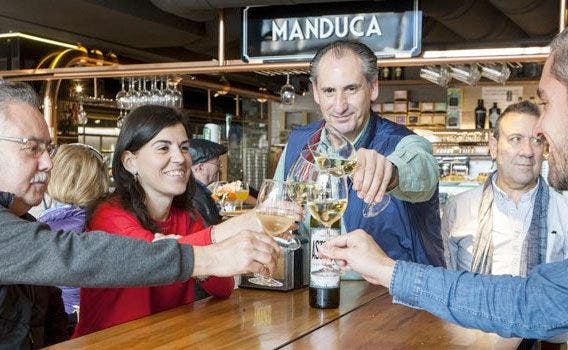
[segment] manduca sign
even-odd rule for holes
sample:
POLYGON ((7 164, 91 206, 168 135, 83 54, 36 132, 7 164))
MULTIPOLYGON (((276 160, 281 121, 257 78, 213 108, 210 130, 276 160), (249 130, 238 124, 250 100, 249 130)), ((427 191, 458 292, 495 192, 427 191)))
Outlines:
POLYGON ((293 60, 310 60, 318 49, 335 40, 356 40, 364 43, 372 49, 378 57, 412 57, 420 54, 421 40, 422 12, 418 11, 417 0, 406 2, 411 9, 405 11, 354 13, 340 13, 336 10, 331 14, 323 14, 319 16, 304 16, 284 17, 286 12, 297 13, 305 13, 310 11, 299 11, 295 8, 302 5, 273 7, 248 7, 243 10, 243 34, 242 38, 243 58, 248 61, 255 60, 270 61, 293 60))

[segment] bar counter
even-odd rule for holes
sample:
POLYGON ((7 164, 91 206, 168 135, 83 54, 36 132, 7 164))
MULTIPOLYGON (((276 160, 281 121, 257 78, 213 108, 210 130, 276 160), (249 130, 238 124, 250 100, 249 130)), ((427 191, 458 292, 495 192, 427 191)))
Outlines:
POLYGON ((341 285, 341 306, 337 309, 321 310, 308 307, 308 288, 287 292, 282 292, 245 289, 236 289, 230 298, 224 300, 208 298, 188 305, 133 321, 52 346, 48 349, 136 349, 159 348, 167 349, 188 348, 209 348, 270 349, 275 348, 298 349, 353 349, 364 348, 397 349, 407 348, 436 349, 515 349, 522 340, 501 338, 493 334, 463 328, 441 320, 425 312, 393 304, 386 288, 371 285, 363 281, 343 281, 341 285))

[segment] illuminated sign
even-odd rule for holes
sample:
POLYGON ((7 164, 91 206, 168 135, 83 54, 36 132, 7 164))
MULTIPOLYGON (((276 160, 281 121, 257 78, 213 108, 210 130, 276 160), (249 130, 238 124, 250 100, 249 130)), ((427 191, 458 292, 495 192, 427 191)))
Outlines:
MULTIPOLYGON (((363 8, 369 12, 346 13, 337 2, 326 14, 326 9, 317 7, 313 4, 289 6, 248 7, 243 10, 243 58, 248 61, 255 60, 269 61, 290 60, 310 60, 318 49, 336 40, 354 40, 364 43, 372 49, 378 57, 412 57, 420 54, 421 44, 422 13, 418 9, 418 1, 400 1, 394 6, 397 11, 369 11, 377 8, 384 10, 386 6, 380 2, 372 2, 363 8), (323 14, 319 16, 308 16, 313 11, 323 14), (288 13, 299 14, 293 17, 284 17, 288 13), (401 9, 401 3, 407 6, 401 9)), ((349 2, 342 5, 345 9, 350 9, 349 2)))

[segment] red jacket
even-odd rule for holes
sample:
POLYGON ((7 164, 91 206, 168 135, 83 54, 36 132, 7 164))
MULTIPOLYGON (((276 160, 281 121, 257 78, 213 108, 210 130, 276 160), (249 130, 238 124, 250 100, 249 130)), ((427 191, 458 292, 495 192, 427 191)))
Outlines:
MULTIPOLYGON (((191 278, 187 281, 163 286, 149 287, 117 288, 82 288, 80 295, 80 307, 79 322, 74 333, 74 337, 80 336, 175 307, 194 302, 195 279, 191 278)), ((110 201, 100 205, 95 212, 88 227, 89 230, 100 230, 151 242, 155 234, 143 228, 134 215, 124 210, 117 201, 110 201)), ((157 224, 163 234, 175 234, 183 236, 178 242, 196 246, 211 245, 211 228, 205 228, 201 217, 194 218, 186 211, 172 208, 166 221, 157 224)), ((201 287, 213 297, 229 297, 234 287, 234 278, 211 277, 201 283, 201 287)))

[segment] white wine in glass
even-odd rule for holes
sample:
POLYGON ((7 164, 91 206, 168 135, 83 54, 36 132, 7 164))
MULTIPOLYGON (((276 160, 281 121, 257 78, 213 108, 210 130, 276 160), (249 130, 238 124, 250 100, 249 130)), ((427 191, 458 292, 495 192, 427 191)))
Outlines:
POLYGON ((347 199, 326 199, 324 200, 318 200, 312 201, 308 203, 308 207, 311 214, 316 220, 326 227, 330 228, 335 222, 341 218, 347 206, 347 199))
POLYGON ((292 200, 302 207, 306 207, 307 201, 315 187, 314 184, 315 177, 320 170, 318 166, 314 163, 312 154, 307 148, 301 151, 299 156, 292 165, 287 175, 287 180, 290 184, 290 188, 289 193, 292 200))
MULTIPOLYGON (((340 220, 347 207, 348 201, 348 190, 346 177, 340 177, 334 176, 324 170, 320 170, 314 182, 316 189, 312 192, 307 205, 312 217, 325 227, 327 228, 326 234, 327 234, 326 240, 331 239, 330 229, 334 223, 340 220)), ((338 275, 341 271, 338 265, 332 260, 320 269, 311 274, 324 276, 331 275, 338 275)))
MULTIPOLYGON (((356 150, 354 145, 340 132, 329 123, 325 123, 323 127, 315 132, 320 134, 320 140, 309 145, 308 149, 311 151, 316 164, 322 169, 335 176, 346 176, 351 177, 357 166, 357 162, 355 158, 356 150)), ((389 194, 385 194, 380 202, 374 202, 366 205, 363 209, 363 216, 367 218, 376 216, 384 210, 390 202, 391 198, 389 194)))
POLYGON ((266 233, 272 236, 278 236, 284 233, 291 227, 295 220, 293 217, 289 216, 287 212, 258 212, 257 210, 256 215, 258 220, 266 233))
POLYGON ((344 159, 340 158, 336 158, 325 156, 320 155, 315 158, 316 163, 320 168, 325 170, 331 174, 338 177, 343 176, 351 176, 355 169, 357 162, 354 158, 344 159))

